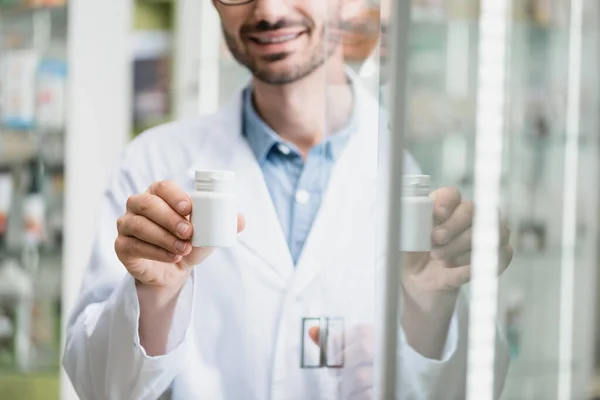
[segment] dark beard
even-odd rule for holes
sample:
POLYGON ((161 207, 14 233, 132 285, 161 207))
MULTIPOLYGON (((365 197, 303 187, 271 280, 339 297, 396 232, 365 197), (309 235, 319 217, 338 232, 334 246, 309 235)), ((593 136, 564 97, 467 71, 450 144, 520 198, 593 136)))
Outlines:
MULTIPOLYGON (((321 32, 321 41, 322 45, 317 46, 307 61, 295 65, 287 71, 279 72, 273 72, 266 68, 259 68, 253 59, 242 53, 237 44, 236 39, 223 28, 222 29, 226 43, 232 55, 239 63, 247 68, 252 74, 258 80, 271 85, 283 85, 295 82, 300 80, 311 74, 325 64, 326 60, 335 52, 337 41, 332 42, 331 40, 326 41, 324 28, 321 32), (327 44, 328 49, 322 48, 327 44)), ((262 57, 262 61, 269 63, 280 61, 288 57, 288 53, 280 53, 262 57)))

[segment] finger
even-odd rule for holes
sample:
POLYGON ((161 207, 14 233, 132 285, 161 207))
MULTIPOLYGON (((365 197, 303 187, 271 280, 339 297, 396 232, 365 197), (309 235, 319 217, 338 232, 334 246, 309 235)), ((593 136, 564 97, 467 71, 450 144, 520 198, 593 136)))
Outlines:
POLYGON ((182 216, 188 216, 191 212, 191 200, 188 194, 178 185, 174 181, 165 180, 163 181, 155 182, 149 187, 148 192, 161 198, 174 210, 182 216))
MULTIPOLYGON (((500 275, 507 269, 511 262, 513 257, 514 250, 510 244, 505 244, 500 247, 499 252, 499 258, 498 271, 500 275)), ((470 265, 472 261, 472 251, 468 251, 452 259, 451 262, 456 267, 461 267, 470 265)))
POLYGON ((191 251, 192 247, 190 242, 179 239, 171 233, 142 215, 135 215, 129 214, 118 220, 118 232, 123 235, 134 237, 140 240, 162 248, 174 254, 188 255, 191 251))
POLYGON ((451 262, 454 266, 459 267, 466 266, 471 264, 471 260, 472 252, 469 250, 455 257, 451 260, 451 262))
POLYGON ((447 285, 445 289, 452 290, 460 287, 467 283, 471 280, 471 265, 468 265, 455 268, 444 268, 440 273, 445 275, 445 277, 442 281, 447 285))
POLYGON ((169 263, 174 263, 179 262, 182 258, 182 256, 170 252, 164 249, 149 243, 145 242, 133 237, 119 236, 115 241, 115 252, 122 263, 127 266, 133 261, 143 259, 169 263))
POLYGON ((472 229, 468 228, 459 234, 455 237, 448 243, 442 246, 435 246, 431 252, 431 257, 436 260, 443 261, 448 261, 472 249, 472 229))
MULTIPOLYGON (((512 260, 513 254, 513 250, 509 243, 510 239, 510 230, 506 224, 502 224, 500 228, 500 245, 499 249, 500 255, 500 270, 501 272, 506 269, 512 260)), ((455 254, 451 256, 451 263, 457 266, 463 266, 471 264, 472 248, 472 229, 469 229, 459 236, 461 237, 469 232, 471 236, 470 238, 461 238, 463 247, 467 241, 470 243, 467 250, 457 255, 455 254)), ((440 255, 432 253, 432 258, 440 257, 440 255)), ((444 259, 444 255, 443 251, 440 259, 444 259)), ((460 246, 457 246, 456 251, 459 251, 460 246)))
MULTIPOLYGON (((461 260, 465 260, 464 254, 472 249, 472 228, 468 228, 446 245, 435 248, 431 256, 436 259, 445 260, 454 257, 461 260)), ((510 231, 506 224, 501 224, 500 227, 499 240, 499 244, 502 248, 509 243, 510 237, 510 231)), ((466 254, 470 259, 470 253, 466 254)), ((465 264, 457 264, 460 265, 467 265, 465 264)))
POLYGON ((436 227, 433 232, 432 239, 434 245, 444 245, 448 243, 461 233, 472 226, 474 211, 474 204, 468 201, 460 204, 446 221, 436 227))
POLYGON ((318 326, 314 326, 310 328, 308 332, 311 339, 315 344, 319 345, 319 332, 320 330, 318 326))
POLYGON ((142 193, 144 194, 134 195, 129 198, 127 202, 127 208, 131 213, 144 216, 153 222, 159 225, 181 239, 185 240, 189 240, 192 234, 191 223, 174 210, 165 200, 157 195, 149 193, 142 193))
POLYGON ((451 216, 456 208, 461 204, 462 198, 458 188, 443 187, 431 193, 434 200, 434 217, 438 223, 443 223, 451 216))
POLYGON ((239 233, 243 231, 245 229, 246 225, 245 217, 239 214, 238 213, 237 220, 237 232, 239 233))

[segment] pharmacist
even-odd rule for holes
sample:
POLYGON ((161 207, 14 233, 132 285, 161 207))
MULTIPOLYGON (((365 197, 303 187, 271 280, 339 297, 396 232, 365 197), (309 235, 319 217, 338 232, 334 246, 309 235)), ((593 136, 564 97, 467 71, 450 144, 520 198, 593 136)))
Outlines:
MULTIPOLYGON (((376 306, 375 275, 381 255, 378 219, 378 104, 344 65, 340 44, 326 38, 325 26, 335 27, 356 5, 350 0, 214 0, 230 51, 254 75, 251 84, 214 115, 166 124, 143 134, 130 144, 105 195, 100 226, 78 304, 68 326, 63 364, 81 399, 157 399, 165 393, 175 399, 299 399, 369 399, 373 398, 376 306), (236 172, 239 242, 234 248, 213 250, 191 246, 190 198, 195 170, 230 170, 236 172), (303 329, 307 317, 339 322, 330 335, 339 353, 326 357, 333 365, 343 361, 343 368, 301 368, 304 361, 313 362, 321 331, 303 329)), ((435 225, 432 229, 433 251, 407 260, 402 270, 403 303, 398 350, 400 399, 461 399, 465 397, 467 308, 459 289, 469 280, 473 206, 451 187, 433 191, 435 225)), ((507 354, 502 342, 498 340, 495 380, 499 394, 507 371, 507 354)), ((508 242, 508 230, 501 228, 502 270, 509 264, 512 251, 508 242)), ((408 156, 404 171, 418 173, 416 164, 408 156)))

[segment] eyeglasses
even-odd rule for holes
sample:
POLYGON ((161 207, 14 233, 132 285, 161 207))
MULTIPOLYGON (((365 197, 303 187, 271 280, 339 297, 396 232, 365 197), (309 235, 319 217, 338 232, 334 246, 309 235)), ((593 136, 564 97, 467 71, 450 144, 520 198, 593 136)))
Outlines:
POLYGON ((234 6, 243 5, 253 2, 255 0, 216 0, 220 3, 224 5, 230 6, 234 6))

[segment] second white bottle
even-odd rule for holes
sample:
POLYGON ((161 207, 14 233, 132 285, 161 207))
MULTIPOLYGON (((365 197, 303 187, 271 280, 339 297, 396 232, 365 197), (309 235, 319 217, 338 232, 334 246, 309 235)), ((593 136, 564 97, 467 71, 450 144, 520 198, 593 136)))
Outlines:
POLYGON ((433 225, 433 213, 434 203, 430 196, 430 177, 425 175, 407 175, 403 177, 403 184, 401 218, 401 237, 400 250, 404 252, 427 252, 431 250, 431 240, 433 225))

